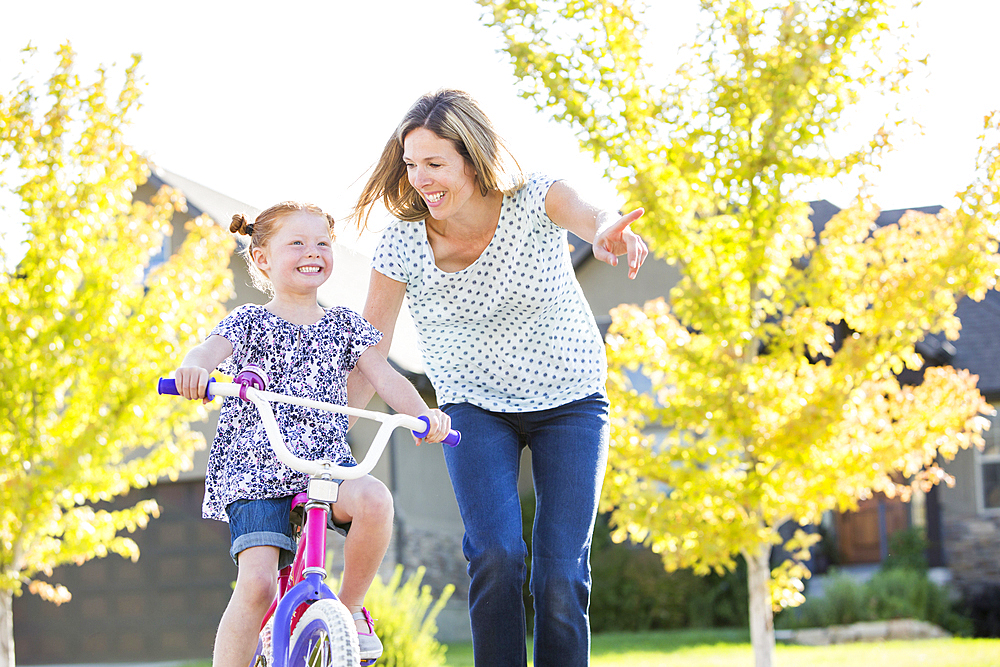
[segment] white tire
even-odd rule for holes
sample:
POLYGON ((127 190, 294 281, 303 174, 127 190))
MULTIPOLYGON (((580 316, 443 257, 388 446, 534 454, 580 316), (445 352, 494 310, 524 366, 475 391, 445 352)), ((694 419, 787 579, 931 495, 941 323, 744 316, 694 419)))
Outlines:
POLYGON ((300 618, 292 634, 290 642, 291 650, 289 667, 357 667, 360 662, 360 654, 357 631, 350 613, 344 605, 337 600, 321 599, 312 604, 300 618))

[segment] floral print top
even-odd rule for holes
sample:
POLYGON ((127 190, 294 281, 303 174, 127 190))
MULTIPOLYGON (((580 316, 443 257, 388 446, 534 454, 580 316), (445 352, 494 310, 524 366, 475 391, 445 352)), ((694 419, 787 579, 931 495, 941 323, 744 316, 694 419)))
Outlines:
MULTIPOLYGON (((295 325, 256 304, 246 304, 234 310, 210 332, 224 337, 233 344, 233 353, 218 368, 226 374, 235 375, 247 365, 257 366, 267 372, 270 391, 342 405, 347 405, 347 378, 362 353, 381 339, 382 334, 357 313, 345 307, 329 308, 318 322, 308 325, 295 325)), ((210 452, 202 516, 229 522, 226 507, 236 500, 274 498, 286 496, 305 490, 309 476, 283 466, 272 450, 254 405, 237 397, 226 397, 223 402, 217 432, 210 452)), ((272 404, 276 419, 289 449, 298 456, 309 460, 326 459, 342 465, 356 463, 346 442, 348 419, 347 415, 277 402, 272 404)))

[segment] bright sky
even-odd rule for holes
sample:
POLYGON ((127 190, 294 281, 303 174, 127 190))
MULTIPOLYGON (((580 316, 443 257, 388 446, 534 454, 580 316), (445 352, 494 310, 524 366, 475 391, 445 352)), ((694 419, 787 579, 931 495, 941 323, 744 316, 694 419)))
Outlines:
MULTIPOLYGON (((362 178, 409 105, 422 93, 444 86, 467 89, 490 115, 524 168, 568 177, 601 204, 616 206, 617 197, 588 156, 580 153, 572 133, 536 112, 532 103, 517 97, 516 84, 496 33, 481 26, 479 5, 473 0, 303 0, 290 3, 187 0, 159 3, 112 0, 36 0, 6 3, 0 23, 0 90, 8 91, 21 67, 19 50, 29 42, 40 50, 30 67, 43 79, 51 73, 57 44, 68 39, 78 54, 78 72, 86 81, 99 64, 125 66, 132 52, 141 53, 145 91, 130 133, 130 142, 164 168, 261 209, 286 198, 315 202, 340 219, 348 213, 362 178)), ((990 0, 926 0, 918 11, 918 52, 931 51, 931 74, 913 112, 925 127, 926 136, 909 139, 883 169, 875 195, 884 208, 954 203, 951 196, 969 182, 983 116, 1000 105, 994 30, 1000 23, 1000 3, 990 0)), ((698 0, 652 0, 648 57, 660 62, 673 58, 677 45, 692 38, 698 0)), ((851 193, 832 186, 820 195, 843 207, 851 193)), ((370 237, 357 244, 365 252, 373 246, 370 237)))

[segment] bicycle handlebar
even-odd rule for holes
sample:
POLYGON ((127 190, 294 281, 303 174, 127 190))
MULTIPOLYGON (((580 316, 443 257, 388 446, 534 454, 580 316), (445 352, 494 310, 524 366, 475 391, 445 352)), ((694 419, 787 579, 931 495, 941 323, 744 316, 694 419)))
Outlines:
MULTIPOLYGON (((274 393, 236 383, 223 383, 211 378, 205 395, 210 401, 215 395, 224 396, 243 397, 257 407, 273 450, 280 461, 288 467, 313 476, 329 475, 339 479, 357 479, 371 472, 381 455, 393 430, 399 427, 406 427, 417 437, 424 437, 430 430, 429 420, 425 417, 414 417, 403 414, 389 414, 274 393), (355 466, 341 466, 325 460, 310 461, 293 455, 285 443, 271 409, 270 401, 277 401, 340 413, 377 421, 381 424, 364 459, 355 466)), ((179 395, 175 381, 169 378, 159 378, 158 394, 179 395)), ((462 434, 452 429, 442 442, 452 446, 459 444, 462 434)))

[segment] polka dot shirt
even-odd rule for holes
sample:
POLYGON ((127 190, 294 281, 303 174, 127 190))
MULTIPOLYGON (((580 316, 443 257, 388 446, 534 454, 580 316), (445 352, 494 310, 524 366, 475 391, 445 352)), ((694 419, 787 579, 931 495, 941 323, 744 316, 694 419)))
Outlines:
POLYGON ((396 221, 386 229, 372 261, 373 268, 388 277, 406 283, 406 301, 417 328, 420 348, 439 404, 467 402, 495 412, 523 412, 553 408, 605 389, 606 361, 603 342, 589 306, 578 283, 570 259, 565 230, 554 223, 545 212, 544 201, 550 186, 556 179, 535 175, 514 196, 504 196, 496 234, 479 258, 466 269, 447 273, 436 266, 423 221, 396 221))

